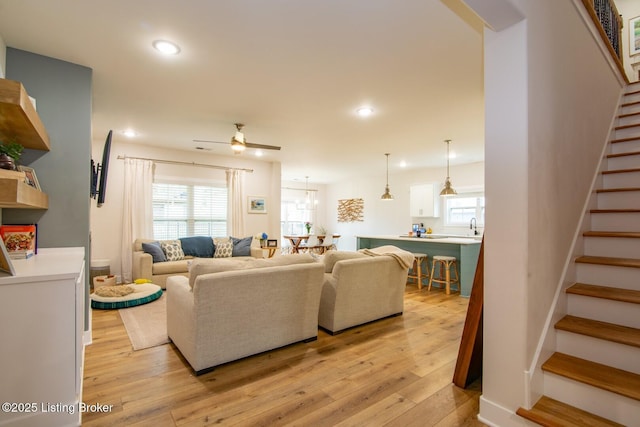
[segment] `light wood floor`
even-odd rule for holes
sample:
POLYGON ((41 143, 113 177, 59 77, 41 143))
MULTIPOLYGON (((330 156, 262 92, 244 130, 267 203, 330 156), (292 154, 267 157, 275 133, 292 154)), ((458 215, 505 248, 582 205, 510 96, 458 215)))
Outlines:
POLYGON ((320 330, 318 341, 306 344, 298 344, 224 365, 197 378, 173 344, 133 352, 118 311, 93 310, 93 344, 86 347, 83 398, 84 403, 114 405, 111 413, 87 413, 83 415, 83 426, 197 426, 211 425, 274 426, 484 426, 477 419, 481 381, 476 381, 466 391, 451 384, 468 301, 456 295, 447 296, 440 290, 420 291, 413 285, 407 285, 404 315, 375 322, 332 337, 320 330))

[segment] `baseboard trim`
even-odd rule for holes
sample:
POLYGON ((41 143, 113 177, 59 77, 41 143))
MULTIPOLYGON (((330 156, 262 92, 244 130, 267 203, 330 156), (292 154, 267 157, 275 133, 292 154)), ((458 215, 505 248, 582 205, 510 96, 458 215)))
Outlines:
POLYGON ((525 419, 521 417, 514 412, 496 403, 486 399, 483 395, 479 398, 480 407, 480 411, 478 415, 478 420, 492 427, 523 427, 530 426, 525 419))

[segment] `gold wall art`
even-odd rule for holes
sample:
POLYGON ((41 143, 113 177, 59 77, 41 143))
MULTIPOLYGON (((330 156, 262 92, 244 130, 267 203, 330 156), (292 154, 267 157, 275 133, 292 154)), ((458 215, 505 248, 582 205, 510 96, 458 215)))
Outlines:
POLYGON ((338 222, 350 222, 363 221, 364 201, 361 197, 357 199, 346 199, 338 200, 338 222))

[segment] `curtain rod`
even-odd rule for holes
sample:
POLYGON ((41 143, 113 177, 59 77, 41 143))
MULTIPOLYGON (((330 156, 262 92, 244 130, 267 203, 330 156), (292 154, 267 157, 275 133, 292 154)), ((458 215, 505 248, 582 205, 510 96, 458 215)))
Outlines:
POLYGON ((188 162, 174 161, 158 159, 137 157, 128 156, 124 156, 118 155, 117 158, 123 160, 129 158, 129 159, 146 160, 152 161, 156 163, 169 164, 179 165, 200 167, 216 169, 225 170, 240 170, 245 171, 249 173, 253 173, 253 169, 239 168, 221 166, 215 165, 203 164, 192 162, 188 162))
POLYGON ((290 187, 281 187, 281 189, 290 190, 307 191, 311 191, 316 192, 320 190, 315 189, 296 188, 290 187))

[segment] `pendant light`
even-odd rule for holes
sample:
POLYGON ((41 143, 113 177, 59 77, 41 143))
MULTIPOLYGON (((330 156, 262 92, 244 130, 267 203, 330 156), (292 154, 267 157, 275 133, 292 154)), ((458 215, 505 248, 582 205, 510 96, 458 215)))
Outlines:
POLYGON ((451 141, 452 140, 444 140, 447 145, 447 176, 445 182, 444 187, 440 193, 440 196, 449 196, 456 195, 457 193, 453 188, 451 184, 449 173, 449 159, 450 161, 449 152, 449 148, 451 141))
POLYGON ((386 159, 386 185, 384 194, 381 196, 381 200, 392 200, 394 199, 392 195, 390 194, 389 185, 388 173, 389 169, 388 167, 389 157, 390 153, 385 153, 386 159))

